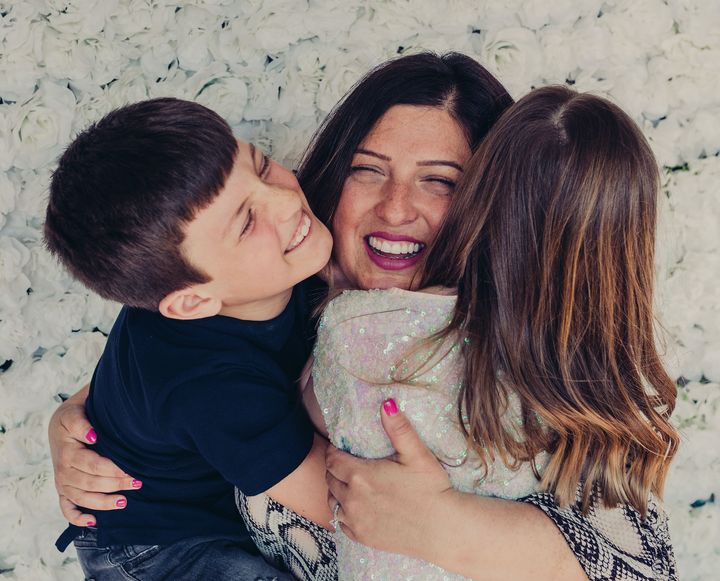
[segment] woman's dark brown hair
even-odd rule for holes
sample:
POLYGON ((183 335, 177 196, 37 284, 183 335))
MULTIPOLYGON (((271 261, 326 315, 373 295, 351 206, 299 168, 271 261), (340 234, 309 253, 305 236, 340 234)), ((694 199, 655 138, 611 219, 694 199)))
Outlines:
POLYGON ((421 286, 457 284, 459 297, 454 318, 447 332, 458 332, 465 337, 466 381, 460 395, 461 409, 468 419, 464 425, 468 439, 487 462, 498 456, 510 465, 532 460, 543 449, 552 456, 542 474, 541 488, 553 492, 563 505, 574 501, 578 484, 582 483, 583 505, 586 509, 592 494, 599 493, 607 507, 627 502, 645 514, 650 492, 661 494, 668 466, 678 446, 678 435, 669 420, 677 392, 655 349, 653 307, 654 249, 659 178, 657 166, 647 142, 631 119, 608 100, 558 87, 536 89, 511 108, 492 129, 471 160, 442 227, 426 258, 421 286), (515 395, 521 407, 522 426, 508 426, 503 416, 515 395))
POLYGON ((513 101, 501 83, 476 61, 464 54, 450 53, 439 56, 428 51, 387 61, 365 75, 350 91, 326 119, 313 138, 299 165, 297 177, 316 216, 330 227, 356 149, 382 116, 394 105, 412 105, 444 108, 463 128, 471 149, 475 148, 502 113, 513 101))

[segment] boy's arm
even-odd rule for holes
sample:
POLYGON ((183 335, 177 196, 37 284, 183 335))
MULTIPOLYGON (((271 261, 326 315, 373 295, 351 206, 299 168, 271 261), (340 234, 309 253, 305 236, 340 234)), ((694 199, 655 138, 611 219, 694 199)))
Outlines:
POLYGON ((327 501, 327 485, 325 477, 325 452, 329 442, 315 433, 312 448, 303 462, 290 474, 281 481, 269 489, 265 493, 276 501, 328 530, 334 530, 330 523, 332 516, 327 501))
POLYGON ((326 425, 324 421, 322 411, 315 395, 313 387, 313 380, 311 372, 315 357, 311 355, 306 364, 301 374, 299 384, 302 396, 302 402, 317 432, 323 436, 327 440, 329 436, 326 425))

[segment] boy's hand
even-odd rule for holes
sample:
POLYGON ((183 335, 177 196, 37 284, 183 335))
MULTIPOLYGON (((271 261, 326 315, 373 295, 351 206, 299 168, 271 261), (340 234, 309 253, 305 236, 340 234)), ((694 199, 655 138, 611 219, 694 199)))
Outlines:
POLYGON ((95 443, 97 437, 84 412, 84 402, 87 395, 87 387, 74 396, 63 403, 53 415, 49 424, 48 431, 56 488, 58 492, 61 511, 69 522, 78 526, 93 526, 97 523, 93 515, 83 512, 79 507, 85 507, 96 510, 111 510, 124 508, 128 501, 121 495, 107 493, 122 490, 133 490, 141 487, 142 483, 126 474, 111 461, 90 450, 87 446, 95 443))

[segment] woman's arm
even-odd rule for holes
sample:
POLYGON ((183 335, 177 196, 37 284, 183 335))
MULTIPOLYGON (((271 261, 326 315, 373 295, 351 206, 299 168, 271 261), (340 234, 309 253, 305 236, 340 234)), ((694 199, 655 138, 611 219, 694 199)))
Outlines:
POLYGON ((328 505, 331 509, 339 501, 342 507, 339 514, 343 529, 353 539, 373 547, 425 559, 444 568, 477 580, 524 579, 562 581, 587 580, 584 571, 555 525, 539 510, 527 504, 460 493, 452 489, 447 475, 430 451, 424 446, 403 414, 388 415, 384 410, 381 419, 397 452, 393 459, 372 461, 354 458, 329 445, 326 457, 329 489, 328 505))
POLYGON ((69 522, 78 526, 94 525, 96 520, 92 515, 82 511, 80 507, 96 510, 118 510, 117 502, 126 497, 116 494, 106 494, 115 491, 136 489, 139 482, 126 474, 111 461, 90 450, 87 445, 95 444, 97 437, 85 414, 84 404, 89 392, 89 386, 86 385, 57 409, 49 421, 48 434, 56 486, 62 513, 69 522))

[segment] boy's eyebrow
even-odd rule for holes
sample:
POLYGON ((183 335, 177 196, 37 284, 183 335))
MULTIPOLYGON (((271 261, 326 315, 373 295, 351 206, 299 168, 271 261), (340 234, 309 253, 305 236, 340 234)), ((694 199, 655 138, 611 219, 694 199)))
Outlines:
MULTIPOLYGON (((427 160, 417 162, 416 165, 421 166, 429 166, 442 165, 454 168, 461 172, 465 171, 460 164, 449 160, 427 160)), ((355 154, 363 154, 378 158, 384 161, 391 161, 390 157, 383 154, 362 148, 358 148, 355 154)))

